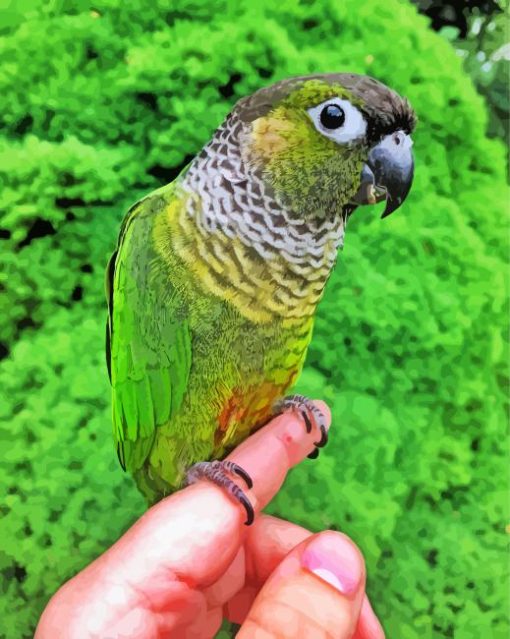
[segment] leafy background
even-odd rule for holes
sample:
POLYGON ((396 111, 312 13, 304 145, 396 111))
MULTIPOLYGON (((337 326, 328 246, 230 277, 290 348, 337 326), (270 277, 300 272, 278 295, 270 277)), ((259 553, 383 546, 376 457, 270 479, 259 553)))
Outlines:
POLYGON ((158 1, 0 0, 0 434, 1 444, 0 487, 0 636, 9 639, 30 637, 43 607, 57 587, 112 543, 143 512, 144 504, 130 479, 120 471, 111 442, 109 389, 104 364, 104 325, 103 272, 125 210, 138 197, 173 178, 208 139, 236 99, 268 83, 290 75, 320 71, 349 70, 371 74, 408 96, 421 118, 415 136, 416 182, 405 207, 383 223, 370 208, 357 212, 350 222, 345 248, 321 306, 300 390, 329 401, 335 420, 330 443, 317 462, 307 461, 292 473, 270 511, 314 529, 339 528, 354 538, 367 558, 369 594, 390 638, 502 638, 508 635, 505 543, 507 476, 506 462, 508 214, 504 136, 508 128, 507 76, 508 55, 502 7, 491 1, 448 4, 424 0, 415 5, 393 0, 227 2, 223 0, 158 1))

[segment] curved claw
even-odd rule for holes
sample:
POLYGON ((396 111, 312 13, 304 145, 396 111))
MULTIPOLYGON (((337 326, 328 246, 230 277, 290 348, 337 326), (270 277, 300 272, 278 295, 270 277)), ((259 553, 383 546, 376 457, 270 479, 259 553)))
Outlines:
POLYGON ((301 411, 301 414, 305 424, 306 430, 307 433, 311 433, 312 429, 312 424, 309 416, 307 412, 308 411, 301 411))
POLYGON ((207 479, 223 489, 237 502, 243 505, 246 511, 247 515, 246 525, 252 525, 255 515, 253 507, 248 498, 243 491, 231 478, 227 476, 226 472, 233 473, 243 478, 249 488, 251 488, 253 484, 251 477, 240 466, 233 462, 229 461, 221 461, 216 460, 212 461, 199 462, 190 467, 186 474, 186 484, 189 485, 203 479, 207 479))
POLYGON ((227 460, 223 460, 222 464, 225 470, 241 477, 244 481, 250 490, 253 486, 253 481, 248 473, 240 466, 234 462, 227 460))
POLYGON ((328 438, 328 434, 326 429, 324 425, 320 425, 321 434, 321 438, 319 442, 314 442, 314 444, 317 448, 321 448, 325 446, 327 444, 328 438))
MULTIPOLYGON (((324 423, 324 417, 319 409, 313 403, 310 399, 302 395, 291 395, 278 400, 275 404, 273 408, 277 413, 288 412, 299 412, 304 422, 307 433, 311 433, 314 425, 320 429, 321 435, 320 441, 313 444, 318 448, 324 447, 328 440, 327 428, 324 423)), ((308 457, 313 459, 317 457, 318 452, 312 451, 308 457)))
POLYGON ((242 493, 239 496, 239 500, 244 507, 246 511, 247 515, 247 520, 245 521, 245 525, 248 526, 252 524, 254 520, 254 516, 255 516, 253 507, 247 497, 242 493))
POLYGON ((319 448, 316 447, 311 453, 307 455, 307 458, 312 459, 316 459, 319 455, 319 448))

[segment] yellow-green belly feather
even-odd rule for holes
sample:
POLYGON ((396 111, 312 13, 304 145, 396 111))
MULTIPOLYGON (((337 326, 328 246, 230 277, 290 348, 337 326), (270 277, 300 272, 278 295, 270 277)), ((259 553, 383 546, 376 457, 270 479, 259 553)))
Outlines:
MULTIPOLYGON (((132 472, 140 488, 152 503, 181 485, 187 470, 193 463, 223 456, 271 417, 273 403, 288 392, 301 370, 311 335, 313 320, 304 295, 303 316, 290 319, 275 310, 275 282, 269 264, 263 264, 243 246, 235 246, 221 237, 197 240, 197 230, 184 212, 183 199, 171 185, 146 198, 130 212, 124 223, 115 264, 110 312, 111 374, 113 391, 114 435, 122 463, 132 472)), ((316 306, 312 291, 309 302, 311 310, 316 306)))

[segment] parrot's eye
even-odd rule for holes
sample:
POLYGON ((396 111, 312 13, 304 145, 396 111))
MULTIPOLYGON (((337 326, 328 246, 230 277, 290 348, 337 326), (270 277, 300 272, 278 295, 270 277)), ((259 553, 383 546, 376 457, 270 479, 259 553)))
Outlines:
POLYGON ((329 104, 323 108, 320 114, 320 121, 323 126, 328 129, 336 129, 343 125, 345 120, 345 114, 343 110, 339 105, 335 104, 329 104))
POLYGON ((367 127, 367 123, 361 112, 347 100, 342 98, 332 98, 318 105, 308 109, 308 113, 316 129, 323 135, 340 144, 344 144, 352 142, 360 138, 364 137, 367 127))

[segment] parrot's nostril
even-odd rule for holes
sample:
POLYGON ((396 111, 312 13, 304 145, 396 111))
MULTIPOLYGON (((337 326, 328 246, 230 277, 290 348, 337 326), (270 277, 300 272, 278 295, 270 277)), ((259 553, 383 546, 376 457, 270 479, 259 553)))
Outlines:
POLYGON ((403 141, 403 136, 401 132, 396 132, 393 137, 393 139, 395 143, 397 146, 401 144, 403 141))

